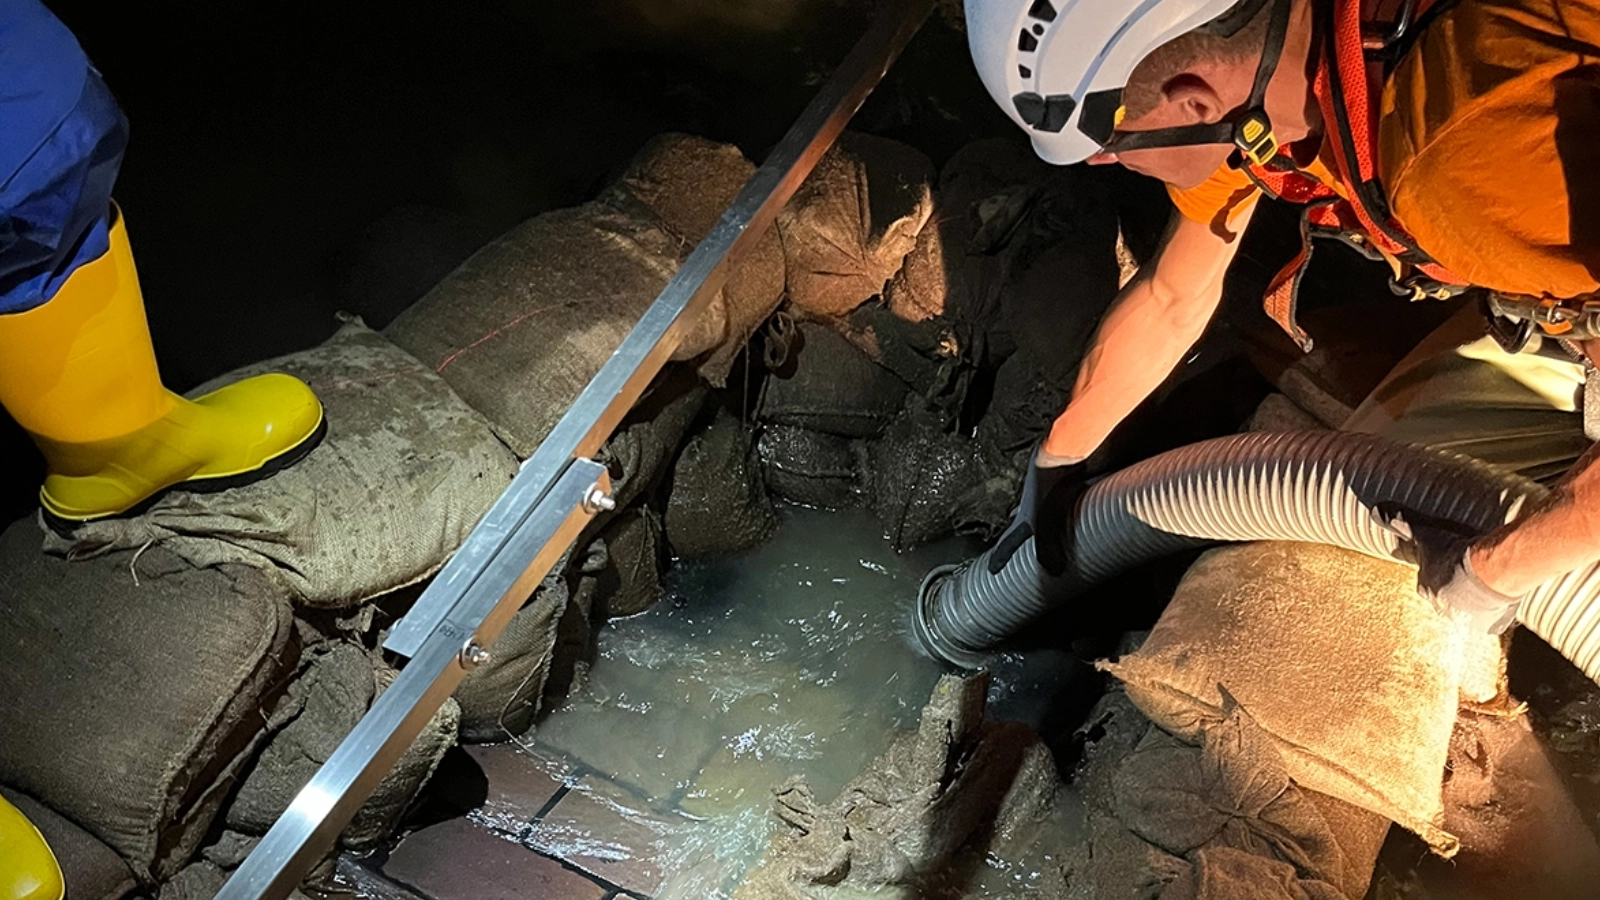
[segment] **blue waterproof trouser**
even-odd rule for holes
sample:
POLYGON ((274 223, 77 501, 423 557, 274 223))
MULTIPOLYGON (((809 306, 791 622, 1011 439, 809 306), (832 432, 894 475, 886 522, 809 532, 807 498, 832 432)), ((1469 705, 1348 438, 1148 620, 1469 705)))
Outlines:
POLYGON ((70 31, 37 0, 0 0, 0 314, 25 311, 47 302, 77 266, 102 256, 108 248, 107 228, 111 194, 127 140, 127 123, 111 94, 70 31))

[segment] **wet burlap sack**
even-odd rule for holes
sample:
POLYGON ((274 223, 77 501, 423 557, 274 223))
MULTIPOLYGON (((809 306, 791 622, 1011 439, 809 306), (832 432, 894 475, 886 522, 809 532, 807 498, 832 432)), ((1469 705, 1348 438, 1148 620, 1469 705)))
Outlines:
POLYGON ((164 547, 107 553, 93 560, 71 562, 39 553, 38 524, 21 520, 0 535, 0 632, 5 646, 0 685, 0 782, 37 798, 117 851, 143 881, 161 880, 186 862, 208 829, 265 729, 261 709, 292 675, 297 662, 287 589, 258 568, 233 564, 198 569, 164 547))
POLYGON ((949 333, 942 352, 997 378, 980 430, 998 446, 1014 449, 1033 443, 1065 405, 1083 355, 1100 317, 1118 291, 1117 212, 1102 175, 1079 167, 1059 168, 1043 164, 1023 139, 979 140, 960 149, 942 168, 935 197, 936 214, 883 294, 887 309, 903 321, 945 325, 949 333))
POLYGON ((912 409, 898 419, 884 436, 869 445, 869 492, 875 514, 898 551, 957 533, 994 534, 1008 522, 1023 475, 1020 459, 999 453, 980 441, 946 431, 940 421, 925 410, 912 409))
POLYGON ((1453 854, 1459 844, 1442 826, 1441 778, 1461 696, 1484 701, 1499 693, 1504 661, 1498 638, 1470 632, 1439 613, 1415 591, 1415 570, 1335 547, 1268 541, 1211 550, 1193 565, 1140 651, 1101 666, 1121 679, 1134 702, 1163 729, 1190 740, 1226 715, 1225 698, 1231 694, 1275 743, 1289 775, 1300 785, 1370 810, 1415 832, 1443 855, 1453 854))
POLYGON ((777 525, 776 514, 768 497, 751 427, 723 409, 707 428, 691 437, 682 450, 673 470, 664 518, 665 538, 676 556, 692 557, 731 553, 751 547, 770 537, 777 525))
POLYGON ((490 660, 468 674, 453 695, 460 708, 460 740, 464 743, 491 743, 527 732, 537 712, 550 671, 561 618, 568 611, 569 591, 565 576, 558 570, 543 580, 529 601, 517 611, 490 649, 490 660))
POLYGON ((757 415, 762 422, 808 429, 848 437, 869 437, 881 434, 906 404, 907 384, 878 364, 848 339, 825 324, 801 322, 788 348, 788 359, 768 377, 757 415))
MULTIPOLYGON (((390 325, 385 334, 447 380, 468 404, 486 416, 519 457, 529 456, 640 318, 710 225, 702 208, 714 187, 723 192, 749 164, 734 151, 685 137, 650 144, 622 179, 595 201, 574 208, 549 212, 521 224, 481 249, 390 325), (676 172, 679 163, 696 167, 692 172, 676 172)), ((770 244, 749 258, 750 272, 741 273, 721 302, 684 323, 684 337, 675 359, 691 359, 742 341, 777 305, 782 281, 780 261, 770 244)), ((711 375, 725 375, 731 353, 707 359, 711 375)))
POLYGON ((770 424, 762 427, 757 443, 765 484, 773 496, 794 504, 820 509, 843 509, 859 506, 864 500, 864 485, 862 473, 866 452, 861 442, 835 435, 798 427, 770 424))
POLYGON ((1357 900, 1365 896, 1389 822, 1380 816, 1334 798, 1305 789, 1291 780, 1272 739, 1238 705, 1230 705, 1222 718, 1201 728, 1195 744, 1185 743, 1153 726, 1121 691, 1113 690, 1102 699, 1083 727, 1084 761, 1075 778, 1084 793, 1088 839, 1068 852, 1069 897, 1076 900, 1111 897, 1162 900, 1357 900))
POLYGON ((1058 780, 1050 753, 1030 729, 1017 723, 983 721, 988 676, 944 676, 937 684, 915 731, 904 734, 830 803, 819 802, 803 778, 794 778, 775 791, 775 811, 785 826, 734 893, 735 900, 805 900, 816 885, 843 886, 862 891, 920 887, 938 880, 939 869, 954 863, 958 852, 977 833, 998 844, 1042 818, 1055 797, 1058 780))
POLYGON ((60 866, 68 895, 75 900, 118 900, 134 891, 136 883, 128 866, 113 850, 73 823, 43 804, 19 792, 0 786, 0 795, 13 804, 40 831, 60 866))
POLYGON ((594 614, 597 620, 634 615, 649 609, 663 596, 662 575, 668 563, 667 543, 660 515, 650 507, 636 507, 617 515, 601 531, 597 539, 605 543, 605 563, 597 573, 594 614))
POLYGON ((440 379, 399 348, 358 322, 350 322, 322 346, 246 368, 197 391, 263 371, 283 371, 303 379, 316 391, 325 409, 328 437, 305 459, 265 480, 236 489, 199 495, 175 491, 142 515, 82 525, 70 538, 47 536, 47 550, 75 559, 155 543, 202 567, 238 562, 260 567, 287 583, 299 603, 322 608, 345 608, 429 576, 441 566, 516 473, 516 461, 483 420, 440 379))
MULTIPOLYGON (((664 134, 652 140, 636 156, 628 170, 609 192, 610 196, 627 195, 647 207, 678 240, 683 259, 707 235, 756 169, 736 147, 685 134, 664 134)), ((758 326, 778 308, 786 285, 784 252, 776 229, 769 228, 741 260, 732 266, 723 289, 714 296, 706 313, 695 319, 684 336, 682 358, 708 354, 697 362, 698 373, 715 387, 725 386, 735 359, 758 326)))
POLYGON ((930 186, 935 176, 931 162, 920 152, 899 142, 848 132, 822 158, 778 218, 777 225, 786 259, 788 299, 796 308, 814 317, 841 317, 882 291, 913 247, 933 211, 930 186))
MULTIPOLYGON (((397 673, 358 645, 332 641, 308 650, 302 669, 267 721, 276 730, 245 777, 223 819, 228 827, 246 835, 264 835, 353 728, 397 673)), ((410 747, 393 766, 341 834, 340 844, 353 849, 368 849, 389 835, 413 798, 431 776, 444 752, 455 744, 460 711, 453 700, 446 699, 410 747)))

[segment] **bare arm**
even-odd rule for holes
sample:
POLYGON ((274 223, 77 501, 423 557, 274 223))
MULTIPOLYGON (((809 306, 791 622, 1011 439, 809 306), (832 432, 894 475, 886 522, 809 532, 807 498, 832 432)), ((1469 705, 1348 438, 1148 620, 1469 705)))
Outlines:
POLYGON ((1470 550, 1472 568, 1486 585, 1508 596, 1520 597, 1552 578, 1585 568, 1600 558, 1600 444, 1585 454, 1557 487, 1545 507, 1487 537, 1470 550))
POLYGON ((1224 277, 1253 208, 1237 214, 1232 239, 1216 234, 1209 227, 1176 214, 1167 241, 1151 265, 1123 290, 1102 322, 1081 369, 1070 404, 1054 424, 1040 452, 1039 464, 1047 466, 1079 461, 1090 455, 1122 421, 1168 377, 1203 333, 1220 303, 1224 277))

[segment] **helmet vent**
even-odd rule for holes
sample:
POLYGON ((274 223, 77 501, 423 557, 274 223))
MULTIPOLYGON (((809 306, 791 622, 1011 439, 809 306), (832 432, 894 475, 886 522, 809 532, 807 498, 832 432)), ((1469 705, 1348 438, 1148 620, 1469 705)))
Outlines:
POLYGON ((1043 21, 1048 23, 1052 21, 1056 18, 1057 12, 1049 0, 1035 0, 1028 12, 1029 16, 1043 21))
POLYGON ((1019 34, 1017 47, 1018 46, 1019 51, 1024 52, 1031 53, 1035 51, 1038 45, 1038 41, 1035 35, 1027 30, 1022 30, 1019 34))
POLYGON ((1013 96, 1013 104, 1020 118, 1036 130, 1052 133, 1060 132, 1070 118, 1077 104, 1072 96, 1067 94, 1044 96, 1034 92, 1024 92, 1013 96))

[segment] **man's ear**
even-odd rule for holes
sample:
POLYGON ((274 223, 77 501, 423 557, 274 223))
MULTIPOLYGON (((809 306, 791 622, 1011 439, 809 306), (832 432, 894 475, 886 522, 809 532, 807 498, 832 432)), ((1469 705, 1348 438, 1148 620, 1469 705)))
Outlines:
POLYGON ((1163 87, 1163 95, 1166 101, 1173 106, 1175 113, 1184 125, 1201 124, 1214 124, 1221 121, 1228 111, 1217 92, 1203 77, 1192 73, 1182 73, 1169 80, 1163 87))

